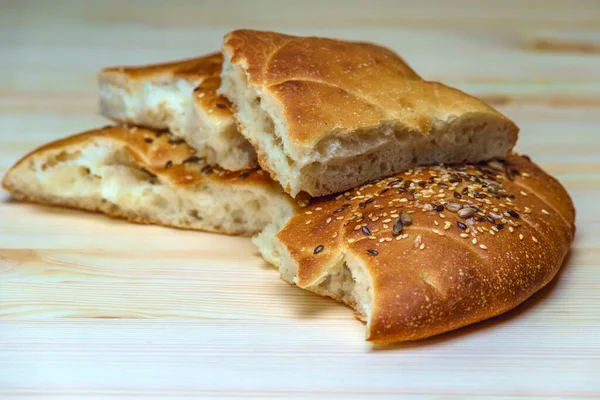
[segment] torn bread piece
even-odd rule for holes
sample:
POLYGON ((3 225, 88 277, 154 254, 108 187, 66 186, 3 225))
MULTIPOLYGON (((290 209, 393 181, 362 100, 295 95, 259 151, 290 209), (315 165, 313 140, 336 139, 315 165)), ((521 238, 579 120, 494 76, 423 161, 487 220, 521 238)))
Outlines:
POLYGON ((225 35, 223 49, 224 61, 219 92, 231 100, 240 131, 257 148, 259 164, 293 196, 303 191, 315 197, 340 192, 418 165, 459 162, 475 162, 505 156, 517 141, 518 128, 513 122, 480 100, 437 82, 425 81, 391 50, 372 44, 311 37, 299 37, 270 32, 239 30, 225 35))
POLYGON ((259 235, 254 239, 265 259, 278 266, 283 279, 300 287, 345 303, 355 309, 357 317, 367 322, 367 339, 378 344, 425 338, 493 317, 517 306, 549 282, 560 268, 574 237, 574 208, 569 196, 560 183, 524 157, 512 155, 505 160, 473 165, 422 167, 351 190, 338 196, 318 199, 287 222, 278 222, 284 228, 274 235, 259 235))
POLYGON ((166 133, 140 128, 120 126, 110 126, 75 135, 46 145, 32 152, 14 165, 4 177, 3 185, 16 199, 51 205, 62 206, 103 213, 138 223, 159 225, 229 234, 252 235, 262 230, 275 220, 285 220, 295 212, 296 203, 262 171, 257 169, 238 172, 231 172, 207 165, 183 140, 166 133))
POLYGON ((255 151, 248 141, 238 132, 227 100, 217 95, 215 90, 219 87, 222 58, 221 54, 214 53, 203 57, 169 63, 135 67, 119 67, 105 68, 99 73, 100 105, 102 114, 118 122, 143 126, 155 129, 167 129, 176 136, 182 138, 212 165, 218 165, 225 169, 235 171, 254 168, 258 165, 255 151))

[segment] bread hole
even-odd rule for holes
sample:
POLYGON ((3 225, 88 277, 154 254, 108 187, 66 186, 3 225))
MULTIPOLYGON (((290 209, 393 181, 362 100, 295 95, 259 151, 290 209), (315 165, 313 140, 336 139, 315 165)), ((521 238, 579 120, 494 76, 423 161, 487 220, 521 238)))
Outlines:
POLYGON ((90 175, 91 174, 91 170, 87 167, 81 166, 79 166, 77 170, 78 174, 82 177, 86 177, 90 175))
POLYGON ((80 157, 81 153, 78 151, 71 153, 66 152, 68 151, 63 151, 53 157, 49 157, 49 159, 42 167, 43 172, 48 168, 53 167, 60 163, 63 163, 69 161, 74 160, 80 157))
POLYGON ((259 201, 255 199, 255 200, 250 201, 247 205, 247 208, 252 211, 260 211, 261 207, 261 205, 259 201))
POLYGON ((188 214, 193 218, 199 221, 203 221, 204 219, 199 213, 199 211, 195 209, 191 209, 188 214))
POLYGON ((168 203, 167 199, 162 196, 158 195, 155 195, 153 198, 152 203, 157 207, 162 209, 166 209, 168 207, 168 203))

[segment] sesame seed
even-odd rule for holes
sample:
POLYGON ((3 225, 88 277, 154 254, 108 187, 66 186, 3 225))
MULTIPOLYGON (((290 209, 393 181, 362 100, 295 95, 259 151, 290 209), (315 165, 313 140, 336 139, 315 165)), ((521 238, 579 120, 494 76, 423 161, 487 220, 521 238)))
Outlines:
POLYGON ((532 236, 532 240, 536 243, 539 243, 537 239, 535 238, 537 237, 532 236))
POLYGON ((530 214, 532 212, 531 208, 527 207, 524 207, 524 212, 528 214, 530 214))
POLYGON ((370 255, 375 256, 379 254, 377 250, 373 249, 369 249, 365 251, 370 255))
POLYGON ((339 220, 341 220, 345 218, 343 216, 339 216, 334 219, 339 220))
POLYGON ((441 213, 440 212, 439 217, 443 219, 444 217, 445 219, 445 214, 443 213, 441 213))
POLYGON ((412 218, 409 213, 403 211, 400 216, 400 219, 403 225, 405 226, 409 226, 413 223, 412 218))
POLYGON ((313 221, 309 220, 305 222, 305 225, 307 225, 311 223, 313 221))
POLYGON ((347 240, 348 244, 349 242, 350 244, 355 242, 355 239, 351 238, 347 240))
POLYGON ((434 220, 434 225, 439 226, 439 225, 438 221, 434 220))
POLYGON ((432 229, 433 232, 440 236, 445 236, 445 233, 442 232, 436 229, 432 229))
POLYGON ((323 251, 324 247, 323 245, 320 245, 316 247, 315 248, 313 252, 313 254, 317 254, 323 251))
POLYGON ((510 227, 508 228, 511 233, 515 232, 514 231, 514 228, 512 226, 508 226, 510 227))
POLYGON ((519 234, 519 239, 521 240, 525 239, 524 238, 523 234, 519 234))
POLYGON ((472 241, 473 244, 477 244, 477 238, 473 238, 472 241))
MULTIPOLYGON (((195 163, 200 161, 200 158, 197 156, 193 155, 183 160, 182 164, 191 163, 195 163)), ((248 172, 245 173, 248 174, 248 172)))
POLYGON ((314 212, 310 211, 306 211, 305 213, 306 215, 310 215, 314 212))
POLYGON ((467 228, 466 224, 462 223, 461 221, 457 221, 457 224, 459 228, 463 230, 467 229, 467 228))
POLYGON ((520 217, 518 213, 511 209, 508 209, 506 212, 508 215, 514 218, 518 218, 520 217))
POLYGON ((323 209, 320 207, 316 207, 315 209, 316 211, 320 211, 323 209))
POLYGON ((462 207, 462 204, 457 202, 450 202, 446 204, 446 209, 449 211, 454 213, 459 211, 462 207))
POLYGON ((367 236, 371 236, 371 231, 365 226, 362 227, 362 232, 367 236))
POLYGON ((474 214, 477 210, 475 208, 471 207, 465 207, 458 211, 458 215, 462 218, 468 218, 474 214))
POLYGON ((463 238, 467 238, 470 236, 466 233, 462 233, 459 235, 463 238))
POLYGON ((419 247, 420 250, 423 250, 425 248, 425 244, 423 242, 419 247))
POLYGON ((388 223, 392 221, 392 220, 388 218, 384 220, 383 219, 382 223, 388 223))
POLYGON ((488 249, 487 246, 486 246, 482 244, 480 244, 479 247, 484 250, 487 250, 488 249))
POLYGON ((334 232, 334 235, 333 233, 332 238, 336 238, 338 236, 338 232, 334 232))
POLYGON ((303 208, 308 206, 310 203, 310 198, 299 198, 297 201, 297 203, 299 206, 303 208))
POLYGON ((527 196, 527 193, 523 191, 520 191, 520 194, 524 196, 527 196))
POLYGON ((452 224, 451 222, 447 221, 446 221, 444 226, 444 230, 449 230, 451 228, 452 224))
POLYGON ((330 216, 326 221, 327 225, 328 224, 332 221, 332 219, 330 216))
POLYGON ((422 236, 418 235, 414 238, 413 242, 413 246, 416 248, 420 246, 419 245, 421 244, 421 237, 422 236))
POLYGON ((541 212, 546 215, 550 215, 550 214, 547 210, 543 209, 542 208, 541 212))

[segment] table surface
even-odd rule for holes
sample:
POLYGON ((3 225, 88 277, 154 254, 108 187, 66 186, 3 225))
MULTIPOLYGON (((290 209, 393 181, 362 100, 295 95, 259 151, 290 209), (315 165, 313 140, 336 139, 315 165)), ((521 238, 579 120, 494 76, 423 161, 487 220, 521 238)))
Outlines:
POLYGON ((232 28, 249 27, 381 42, 401 53, 425 78, 440 80, 481 97, 515 120, 522 127, 518 148, 560 179, 572 196, 577 208, 577 236, 569 257, 555 281, 517 309, 495 319, 428 340, 377 348, 364 341, 364 327, 346 307, 285 284, 261 259, 249 239, 130 224, 98 215, 16 203, 0 190, 0 398, 186 398, 190 397, 349 398, 592 398, 600 395, 600 1, 466 1, 377 2, 317 0, 293 3, 270 1, 184 1, 168 4, 163 1, 1 1, 0 6, 0 176, 22 155, 44 142, 106 123, 97 113, 95 74, 103 65, 154 62, 197 55, 217 49, 223 34, 232 28))

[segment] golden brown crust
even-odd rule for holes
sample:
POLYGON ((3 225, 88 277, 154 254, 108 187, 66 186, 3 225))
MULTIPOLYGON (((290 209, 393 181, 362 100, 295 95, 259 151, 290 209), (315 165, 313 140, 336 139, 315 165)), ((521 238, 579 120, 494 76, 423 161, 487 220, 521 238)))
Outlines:
POLYGON ((103 68, 99 75, 99 83, 110 83, 130 91, 149 82, 160 84, 172 83, 178 79, 186 80, 198 85, 194 91, 194 99, 198 105, 214 118, 232 118, 228 100, 221 96, 217 95, 216 91, 220 85, 220 75, 222 68, 222 53, 212 53, 205 56, 172 62, 142 66, 124 66, 103 68))
MULTIPOLYGON (((274 187, 279 187, 262 170, 258 169, 231 172, 215 166, 208 165, 201 159, 193 155, 197 152, 181 140, 164 131, 157 131, 144 128, 116 125, 88 131, 49 143, 34 150, 18 161, 10 170, 13 170, 30 157, 54 149, 80 145, 89 141, 108 139, 123 143, 128 151, 140 166, 152 173, 158 175, 177 186, 185 187, 197 184, 206 180, 222 183, 236 183, 266 185, 274 187)), ((9 170, 4 178, 3 185, 6 185, 9 170)))
POLYGON ((363 262, 372 281, 373 299, 368 338, 375 342, 388 342, 425 338, 497 315, 518 305, 550 281, 559 269, 573 239, 575 213, 571 199, 561 184, 523 156, 511 155, 506 160, 468 166, 423 167, 366 185, 337 196, 316 200, 290 221, 277 236, 298 266, 298 285, 305 288, 314 285, 333 264, 348 252, 363 262), (408 214, 413 224, 404 223, 401 232, 393 232, 396 221, 408 214), (324 246, 321 251, 314 255, 316 246, 324 246))
POLYGON ((427 135, 437 122, 447 122, 468 113, 497 117, 506 123, 512 144, 516 142, 518 129, 515 124, 483 102, 458 90, 436 82, 424 81, 394 52, 378 45, 313 37, 299 37, 270 32, 247 30, 237 30, 225 36, 223 51, 231 57, 231 63, 239 65, 245 70, 249 83, 272 95, 281 105, 287 125, 289 139, 298 146, 311 147, 330 134, 344 132, 351 134, 380 125, 384 121, 397 120, 410 129, 427 135))
MULTIPOLYGON (((176 188, 192 188, 205 182, 227 186, 258 186, 279 196, 283 196, 280 186, 269 178, 267 174, 259 169, 232 172, 206 164, 204 160, 195 156, 196 151, 180 139, 164 131, 158 131, 137 127, 118 125, 91 130, 49 143, 34 150, 22 158, 6 173, 2 182, 3 187, 19 200, 47 205, 82 209, 93 212, 101 212, 112 217, 123 218, 131 222, 143 224, 155 224, 173 227, 184 228, 179 225, 170 225, 162 223, 160 219, 150 219, 143 216, 127 213, 117 208, 112 209, 94 204, 62 199, 58 202, 49 201, 20 191, 13 183, 12 175, 18 171, 21 164, 26 163, 33 157, 43 157, 46 153, 58 150, 73 148, 83 148, 88 144, 109 142, 113 145, 118 142, 140 167, 176 188)), ((227 231, 223 228, 217 229, 206 227, 202 229, 226 234, 240 234, 240 232, 227 231)), ((241 232, 241 234, 250 235, 256 232, 241 232)))

